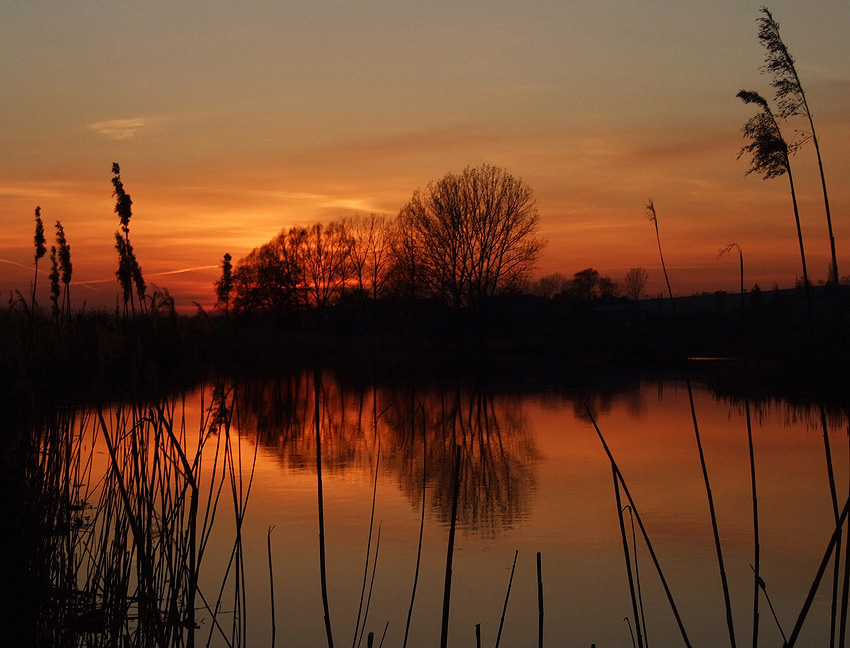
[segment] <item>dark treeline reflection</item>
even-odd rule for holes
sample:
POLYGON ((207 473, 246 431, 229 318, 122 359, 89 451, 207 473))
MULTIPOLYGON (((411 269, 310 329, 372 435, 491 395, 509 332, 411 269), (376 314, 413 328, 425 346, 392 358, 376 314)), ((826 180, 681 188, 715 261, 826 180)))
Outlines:
POLYGON ((323 472, 327 475, 350 470, 372 470, 378 462, 380 474, 394 477, 413 505, 422 500, 423 460, 427 466, 427 487, 434 514, 446 522, 451 514, 455 446, 462 449, 458 517, 462 524, 489 535, 526 517, 535 487, 534 463, 537 456, 533 437, 523 416, 520 396, 491 394, 462 387, 346 386, 327 373, 302 372, 241 385, 235 393, 242 413, 240 433, 274 451, 288 469, 316 469, 316 400, 318 396, 323 472))

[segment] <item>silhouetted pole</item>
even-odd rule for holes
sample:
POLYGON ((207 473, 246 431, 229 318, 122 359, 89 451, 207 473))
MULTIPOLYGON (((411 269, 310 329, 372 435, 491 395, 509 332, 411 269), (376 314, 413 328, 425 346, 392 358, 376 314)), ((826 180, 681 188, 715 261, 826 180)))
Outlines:
POLYGON ((453 485, 452 508, 447 554, 442 621, 441 640, 441 648, 447 648, 448 626, 450 603, 453 550, 456 524, 458 500, 460 467, 461 457, 461 449, 460 445, 456 445, 454 478, 453 485))

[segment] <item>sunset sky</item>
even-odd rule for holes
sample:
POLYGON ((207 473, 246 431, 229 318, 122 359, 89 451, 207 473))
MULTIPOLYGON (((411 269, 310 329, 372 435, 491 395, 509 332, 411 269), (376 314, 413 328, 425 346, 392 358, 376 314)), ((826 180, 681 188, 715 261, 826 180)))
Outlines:
MULTIPOLYGON (((743 143, 740 128, 754 112, 734 96, 743 87, 773 98, 768 78, 758 72, 765 56, 755 26, 762 1, 572 0, 517 2, 494 1, 270 0, 17 2, 0 0, 0 88, 0 288, 4 305, 15 288, 27 295, 32 280, 34 208, 39 204, 51 240, 56 218, 64 224, 74 263, 73 305, 114 306, 117 293, 111 165, 120 162, 125 187, 135 203, 130 235, 148 283, 169 289, 181 309, 212 305, 217 266, 226 251, 237 260, 284 228, 372 212, 394 216, 415 190, 451 171, 487 163, 504 167, 534 188, 546 247, 536 273, 572 273, 591 266, 617 280, 636 265, 650 270, 649 294, 661 293, 664 285, 653 228, 644 215, 647 198, 654 199, 671 283, 676 294, 737 289, 738 265, 732 257, 717 258, 719 250, 734 241, 743 249, 747 287, 791 286, 801 269, 787 180, 745 176, 749 161, 735 159, 743 143)), ((769 4, 796 61, 821 140, 842 276, 850 273, 850 9, 847 0, 782 1, 769 4)), ((809 143, 792 159, 812 277, 826 279, 828 240, 813 148, 809 143)), ((47 305, 47 258, 41 263, 40 300, 47 305)), ((787 123, 787 138, 804 123, 787 123)))

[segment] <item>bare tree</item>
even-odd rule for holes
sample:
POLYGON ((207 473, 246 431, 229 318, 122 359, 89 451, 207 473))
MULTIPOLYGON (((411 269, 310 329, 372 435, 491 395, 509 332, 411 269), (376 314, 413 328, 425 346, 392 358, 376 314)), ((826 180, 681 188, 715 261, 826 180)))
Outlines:
POLYGON ((622 292, 622 287, 617 281, 606 275, 603 275, 598 278, 597 285, 597 290, 600 297, 604 298, 608 297, 615 298, 620 296, 622 292))
POLYGON ((649 277, 649 272, 644 268, 643 267, 632 268, 627 272, 623 281, 624 289, 626 296, 634 301, 638 301, 642 296, 649 277))
POLYGON ((328 305, 343 294, 346 282, 350 277, 349 255, 351 247, 351 240, 344 225, 339 222, 333 222, 326 226, 318 223, 307 229, 304 239, 304 251, 303 264, 306 290, 311 304, 318 308, 328 305))
POLYGON ((781 117, 785 119, 795 116, 805 117, 809 124, 811 138, 815 148, 821 180, 832 260, 830 276, 836 280, 839 276, 830 208, 820 148, 811 112, 796 68, 794 59, 788 50, 779 33, 779 24, 765 6, 760 9, 762 15, 758 20, 758 38, 766 50, 765 63, 762 69, 772 76, 771 84, 775 89, 775 96, 781 117))
POLYGON ((423 277, 430 292, 455 307, 479 304, 493 295, 517 288, 527 278, 545 242, 536 235, 539 219, 533 193, 529 186, 503 169, 485 164, 476 168, 467 167, 461 174, 449 174, 435 182, 431 182, 424 191, 416 191, 400 213, 400 221, 412 237, 419 259, 423 277))
POLYGON ((406 227, 408 216, 403 207, 389 233, 390 260, 388 265, 386 281, 388 291, 393 297, 410 300, 415 300, 425 295, 425 280, 419 251, 417 247, 416 238, 411 230, 406 227))
POLYGON ((367 216, 359 214, 344 220, 343 224, 349 235, 350 240, 349 261, 352 274, 357 287, 361 294, 371 293, 372 299, 377 299, 385 281, 390 260, 390 232, 386 217, 372 213, 367 216))
POLYGON ((234 310, 247 313, 271 310, 296 309, 306 302, 302 295, 304 291, 304 271, 303 267, 304 243, 307 233, 303 228, 292 228, 283 230, 271 241, 255 249, 244 258, 239 261, 232 275, 234 310))
POLYGON ((558 294, 566 291, 569 285, 569 281, 562 273, 552 273, 554 274, 544 275, 531 284, 531 293, 540 297, 550 299, 558 294))
POLYGON ((597 286, 599 281, 599 272, 592 268, 587 268, 575 273, 572 280, 572 292, 577 299, 588 301, 592 299, 595 295, 597 286))

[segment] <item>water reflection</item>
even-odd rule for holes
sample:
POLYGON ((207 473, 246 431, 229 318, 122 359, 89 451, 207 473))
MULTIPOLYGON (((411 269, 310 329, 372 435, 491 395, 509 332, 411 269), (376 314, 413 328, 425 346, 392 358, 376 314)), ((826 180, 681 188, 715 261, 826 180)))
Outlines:
POLYGON ((137 401, 78 410, 57 410, 37 417, 28 443, 32 451, 26 477, 31 514, 37 517, 37 528, 21 528, 22 541, 33 544, 40 568, 31 577, 24 595, 38 603, 32 627, 22 627, 24 646, 164 646, 175 648, 223 640, 229 645, 246 643, 240 596, 244 598, 243 556, 240 536, 251 475, 231 439, 232 396, 218 384, 207 407, 204 403, 205 389, 188 406, 186 393, 143 403, 137 401), (229 540, 230 561, 209 566, 203 563, 217 519, 230 513, 236 535, 218 535, 216 542, 226 546, 229 540), (197 429, 188 423, 187 415, 200 415, 197 429), (232 490, 232 499, 219 497, 225 488, 232 490))
MULTIPOLYGON (((171 645, 269 645, 269 609, 276 609, 279 632, 287 644, 319 648, 325 643, 316 534, 316 410, 325 483, 327 573, 330 607, 338 636, 352 636, 369 537, 373 479, 377 489, 376 528, 384 527, 368 629, 380 635, 390 621, 386 645, 401 645, 417 554, 424 470, 427 474, 421 577, 411 627, 411 646, 436 645, 456 444, 463 448, 459 518, 468 531, 458 540, 452 601, 452 645, 471 644, 472 630, 480 622, 485 644, 495 637, 512 559, 520 550, 502 645, 525 645, 536 636, 537 594, 533 556, 541 551, 546 591, 546 637, 551 645, 631 645, 624 617, 632 615, 610 466, 583 408, 586 402, 601 426, 640 510, 695 646, 727 642, 713 544, 686 389, 674 381, 644 381, 624 390, 500 394, 461 386, 359 385, 307 372, 241 384, 214 393, 207 389, 147 404, 131 403, 103 408, 103 424, 94 410, 60 413, 36 427, 38 443, 29 469, 53 503, 43 509, 51 562, 43 562, 57 593, 86 592, 85 605, 67 599, 52 628, 96 620, 98 632, 78 633, 78 645, 108 645, 121 632, 131 646, 164 640, 171 645), (218 501, 216 530, 208 534, 207 515, 218 501), (249 630, 241 618, 247 609, 254 620, 249 630), (271 602, 268 585, 273 571, 276 590, 271 602)), ((784 629, 793 626, 834 527, 818 410, 766 401, 752 404, 762 554, 760 571, 784 629)), ((717 508, 738 639, 748 636, 752 624, 753 550, 749 462, 743 404, 696 388, 694 396, 717 508)), ((682 645, 639 535, 630 550, 640 567, 648 633, 654 645, 682 645)), ((828 645, 829 583, 822 585, 805 626, 805 645, 828 645)), ((848 489, 846 419, 837 413, 828 417, 839 494, 848 489)), ((782 642, 762 600, 762 645, 782 642)))
POLYGON ((287 469, 315 469, 315 394, 319 393, 322 440, 322 470, 331 473, 375 466, 380 451, 380 471, 396 479, 399 488, 414 505, 422 499, 422 472, 427 466, 427 483, 433 511, 443 522, 450 517, 455 447, 460 445, 462 452, 458 518, 463 525, 491 535, 526 518, 535 490, 535 464, 538 454, 518 396, 498 395, 464 388, 350 387, 326 374, 320 377, 317 391, 314 374, 303 373, 240 386, 236 392, 242 413, 242 429, 268 449, 272 448, 287 469))

